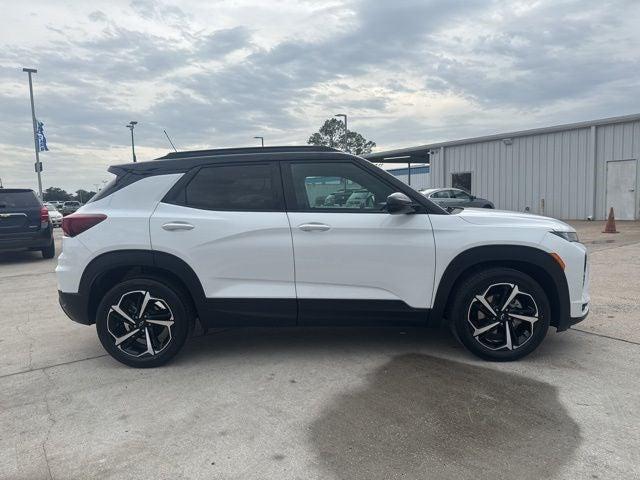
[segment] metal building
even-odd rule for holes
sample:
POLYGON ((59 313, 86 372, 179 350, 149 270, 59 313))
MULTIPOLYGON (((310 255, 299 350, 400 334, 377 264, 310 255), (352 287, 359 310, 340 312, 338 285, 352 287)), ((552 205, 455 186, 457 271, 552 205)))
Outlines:
POLYGON ((614 207, 617 219, 632 220, 640 218, 640 200, 637 187, 640 183, 640 170, 637 165, 640 154, 640 114, 584 122, 438 143, 370 154, 366 158, 377 163, 429 163, 430 169, 427 179, 431 187, 464 187, 475 195, 492 200, 499 209, 538 213, 563 219, 605 219, 610 207, 614 207))
POLYGON ((402 181, 410 185, 417 190, 428 188, 431 186, 430 173, 430 165, 419 165, 415 166, 411 165, 411 167, 392 168, 386 170, 402 181))

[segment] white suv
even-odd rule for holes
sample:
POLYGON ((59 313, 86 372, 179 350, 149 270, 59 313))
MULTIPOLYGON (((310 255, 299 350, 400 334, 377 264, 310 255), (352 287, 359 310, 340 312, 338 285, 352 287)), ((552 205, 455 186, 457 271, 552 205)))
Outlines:
POLYGON ((487 360, 513 360, 527 355, 541 343, 550 325, 562 332, 588 314, 588 277, 585 247, 579 243, 574 229, 558 220, 533 215, 466 208, 448 213, 391 175, 363 159, 325 147, 274 147, 270 148, 213 150, 173 153, 154 161, 113 166, 109 170, 117 177, 78 212, 64 218, 63 250, 56 268, 61 306, 70 318, 84 324, 96 323, 98 335, 105 349, 117 360, 137 368, 164 364, 180 350, 197 319, 203 327, 320 325, 340 326, 367 325, 424 326, 448 321, 458 338, 470 351, 487 360), (369 200, 354 207, 343 192, 366 192, 369 200))

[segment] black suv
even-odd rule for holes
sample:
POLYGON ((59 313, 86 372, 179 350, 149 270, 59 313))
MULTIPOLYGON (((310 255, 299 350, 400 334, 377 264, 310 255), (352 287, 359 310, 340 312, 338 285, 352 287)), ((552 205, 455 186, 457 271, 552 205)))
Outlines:
POLYGON ((0 251, 26 250, 40 250, 44 258, 53 258, 55 254, 55 246, 53 236, 53 229, 47 208, 41 202, 31 189, 0 189, 0 251))

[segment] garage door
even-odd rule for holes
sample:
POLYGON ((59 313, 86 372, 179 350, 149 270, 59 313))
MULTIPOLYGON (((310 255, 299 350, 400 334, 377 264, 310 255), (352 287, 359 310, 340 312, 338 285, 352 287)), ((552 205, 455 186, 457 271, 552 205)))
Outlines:
POLYGON ((607 162, 607 168, 606 215, 608 214, 609 208, 613 207, 615 212, 616 219, 625 220, 632 220, 636 219, 636 160, 624 160, 620 161, 611 161, 607 162))

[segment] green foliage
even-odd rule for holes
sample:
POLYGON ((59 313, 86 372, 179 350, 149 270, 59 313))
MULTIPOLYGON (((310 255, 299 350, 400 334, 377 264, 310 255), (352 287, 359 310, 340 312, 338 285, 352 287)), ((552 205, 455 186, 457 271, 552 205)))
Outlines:
POLYGON ((80 189, 76 191, 76 193, 74 199, 84 204, 85 203, 91 199, 96 193, 97 192, 82 190, 84 189, 80 189))
POLYGON ((73 196, 64 190, 60 188, 56 187, 48 187, 43 193, 44 201, 65 201, 72 200, 73 196))
POLYGON ((58 187, 48 187, 43 193, 44 201, 66 201, 75 200, 79 201, 84 204, 97 193, 93 191, 89 191, 82 189, 77 190, 74 195, 58 187))
MULTIPOLYGON (((344 150, 345 144, 345 125, 343 121, 336 118, 332 118, 325 121, 319 131, 310 136, 307 143, 312 145, 327 146, 337 148, 344 150)), ((360 133, 350 130, 347 131, 347 152, 359 155, 370 153, 372 148, 376 146, 375 142, 366 140, 360 133)))

